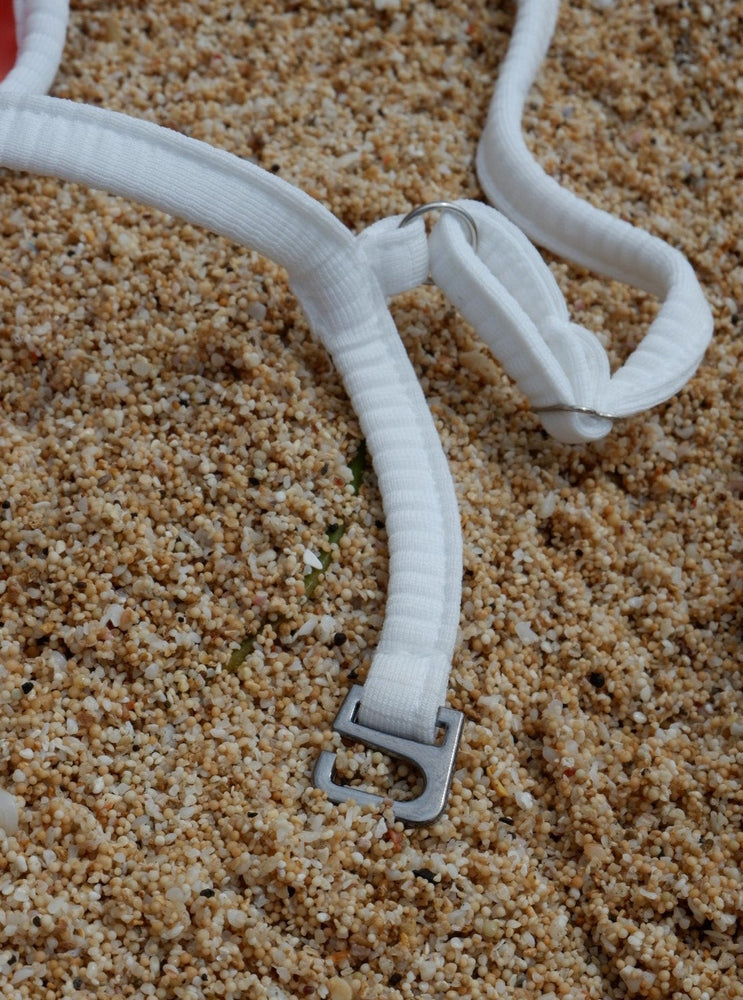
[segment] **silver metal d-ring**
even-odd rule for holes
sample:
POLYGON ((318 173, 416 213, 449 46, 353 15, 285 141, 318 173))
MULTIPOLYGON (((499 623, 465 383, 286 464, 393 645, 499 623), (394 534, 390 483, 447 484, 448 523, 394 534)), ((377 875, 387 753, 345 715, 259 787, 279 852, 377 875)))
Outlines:
POLYGON ((435 201, 420 205, 409 212, 401 221, 398 228, 402 228, 420 216, 436 210, 453 212, 465 223, 470 245, 476 254, 478 243, 478 230, 474 218, 465 210, 456 204, 446 201, 435 201))
POLYGON ((622 418, 615 415, 610 414, 591 408, 577 405, 565 404, 552 404, 538 407, 533 407, 533 411, 537 413, 560 413, 558 412, 585 414, 612 421, 615 421, 622 418))
MULTIPOLYGON (((351 688, 334 722, 334 729, 343 737, 408 763, 420 773, 424 781, 424 789, 418 797, 393 803, 394 816, 409 825, 425 825, 433 823, 440 817, 445 808, 455 768, 455 763, 463 728, 464 714, 445 706, 438 708, 437 723, 444 731, 443 741, 438 744, 427 744, 377 731, 361 724, 356 720, 363 693, 363 686, 356 685, 351 688)), ((360 805, 370 804, 379 807, 384 801, 384 796, 338 783, 335 771, 336 754, 323 750, 318 757, 313 774, 314 785, 325 792, 330 800, 337 803, 353 800, 360 805)))

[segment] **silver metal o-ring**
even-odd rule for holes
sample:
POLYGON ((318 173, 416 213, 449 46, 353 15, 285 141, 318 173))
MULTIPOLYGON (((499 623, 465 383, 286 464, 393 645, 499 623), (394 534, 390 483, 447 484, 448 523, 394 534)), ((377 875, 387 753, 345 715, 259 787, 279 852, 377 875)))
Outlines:
POLYGON ((434 211, 448 211, 458 216, 465 224, 470 245, 475 253, 477 252, 478 240, 478 230, 475 220, 467 211, 456 204, 446 201, 433 201, 419 206, 410 211, 399 223, 400 229, 422 215, 434 211))
POLYGON ((565 404, 552 404, 538 407, 533 407, 533 411, 537 413, 563 412, 584 414, 594 416, 599 418, 613 421, 621 419, 619 416, 605 413, 591 408, 577 405, 565 404))

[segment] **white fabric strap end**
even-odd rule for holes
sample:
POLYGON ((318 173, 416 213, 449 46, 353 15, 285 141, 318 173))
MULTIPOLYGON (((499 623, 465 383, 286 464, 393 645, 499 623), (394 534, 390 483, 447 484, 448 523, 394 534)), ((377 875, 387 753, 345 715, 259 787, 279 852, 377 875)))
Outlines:
POLYGON ((451 665, 449 657, 433 652, 428 656, 405 651, 386 652, 381 646, 374 656, 368 678, 364 685, 359 717, 361 724, 377 731, 432 745, 436 740, 436 721, 439 709, 445 704, 448 679, 451 665))
MULTIPOLYGON (((537 326, 556 317, 569 321, 569 315, 563 294, 549 268, 534 245, 519 228, 502 213, 483 203, 471 200, 463 200, 457 203, 473 217, 478 229, 477 257, 481 260, 537 326)), ((447 244, 451 244, 456 235, 451 226, 451 220, 441 218, 442 229, 449 233, 447 244)))
POLYGON ((427 281, 429 267, 428 243, 424 221, 420 218, 401 228, 400 224, 405 216, 399 215, 378 221, 361 232, 356 238, 377 278, 387 299, 417 286, 427 281))
MULTIPOLYGON (((535 325, 517 298, 508 291, 498 275, 493 274, 482 259, 472 251, 460 227, 443 216, 430 237, 431 272, 435 282, 485 341, 494 355, 529 398, 539 400, 543 392, 554 395, 553 381, 557 390, 568 391, 569 383, 547 349, 535 325)), ((506 270, 509 265, 508 258, 499 259, 499 270, 506 270)), ((498 215, 493 209, 487 209, 494 216, 498 215)), ((488 229, 483 229, 486 238, 488 229)))

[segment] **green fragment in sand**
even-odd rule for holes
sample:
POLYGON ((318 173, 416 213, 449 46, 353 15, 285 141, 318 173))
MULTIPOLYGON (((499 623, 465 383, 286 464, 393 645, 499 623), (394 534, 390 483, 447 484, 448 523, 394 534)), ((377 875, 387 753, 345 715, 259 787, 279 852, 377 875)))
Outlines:
POLYGON ((251 636, 244 639, 238 648, 233 651, 227 664, 227 670, 232 672, 236 671, 253 651, 255 647, 255 636, 251 636))
POLYGON ((366 467, 367 450, 365 441, 362 441, 356 453, 349 463, 349 468, 352 474, 352 478, 351 483, 355 494, 359 493, 366 467))

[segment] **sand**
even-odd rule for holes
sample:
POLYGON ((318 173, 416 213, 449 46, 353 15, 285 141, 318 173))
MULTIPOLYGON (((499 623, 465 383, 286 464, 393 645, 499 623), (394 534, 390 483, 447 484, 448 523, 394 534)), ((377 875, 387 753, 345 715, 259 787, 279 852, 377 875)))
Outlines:
MULTIPOLYGON (((743 2, 564 3, 555 39, 525 113, 527 141, 542 165, 575 193, 677 245, 693 262, 715 315, 715 338, 697 375, 671 402, 617 425, 601 444, 569 447, 549 439, 517 389, 435 287, 396 297, 392 311, 437 423, 457 487, 464 535, 464 599, 448 702, 467 717, 447 814, 431 828, 407 829, 386 809, 331 805, 309 780, 320 747, 338 746, 331 723, 351 682, 362 682, 382 623, 388 571, 384 514, 370 463, 357 490, 348 467, 362 443, 357 419, 324 349, 312 340, 280 268, 251 252, 139 205, 73 185, 5 171, 0 178, 0 787, 18 808, 18 832, 0 834, 0 973, 5 998, 328 998, 336 1000, 437 998, 729 998, 742 996, 741 412, 743 2), (311 596, 305 596, 306 552, 331 554, 311 596), (342 523, 344 535, 331 547, 326 531, 342 523)), ((67 49, 53 93, 154 120, 253 160, 318 198, 354 230, 430 199, 480 197, 472 157, 514 17, 512 4, 411 2, 156 3, 74 3, 67 49)), ((643 335, 656 305, 645 295, 551 260, 574 317, 596 331, 617 366, 643 335)), ((385 779, 386 763, 346 753, 341 761, 385 779)))

